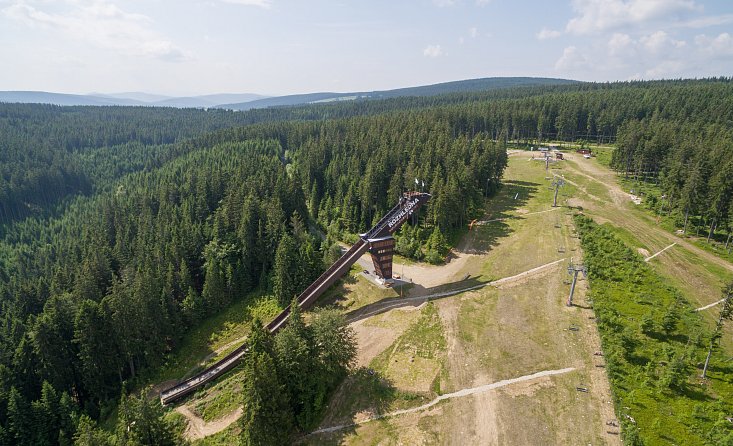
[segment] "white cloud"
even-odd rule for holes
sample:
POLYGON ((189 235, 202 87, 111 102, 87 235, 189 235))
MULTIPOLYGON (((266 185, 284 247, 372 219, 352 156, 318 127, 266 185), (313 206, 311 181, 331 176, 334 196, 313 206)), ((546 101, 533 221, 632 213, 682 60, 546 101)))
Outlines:
POLYGON ((631 37, 627 34, 619 33, 614 33, 611 38, 608 42, 607 47, 608 45, 609 54, 612 56, 627 56, 631 53, 635 51, 634 45, 635 43, 631 37))
POLYGON ((39 9, 30 2, 18 1, 3 9, 2 14, 9 18, 25 24, 32 28, 42 28, 57 31, 66 36, 89 43, 101 48, 113 50, 125 55, 149 57, 172 61, 184 60, 188 57, 185 52, 151 28, 153 21, 145 15, 125 12, 114 4, 104 0, 66 0, 55 2, 38 2, 39 6, 45 6, 51 3, 62 6, 62 12, 49 12, 39 9))
POLYGON ((443 55, 442 49, 440 45, 428 45, 423 51, 423 56, 434 58, 443 55))
POLYGON ((685 64, 681 61, 677 60, 663 60, 648 68, 645 72, 644 78, 649 79, 659 79, 672 77, 681 72, 685 68, 685 64))
POLYGON ((456 2, 456 0, 433 0, 433 2, 436 6, 441 7, 447 7, 454 6, 456 2))
POLYGON ((676 25, 681 27, 692 28, 704 28, 712 26, 718 26, 733 23, 733 14, 725 14, 717 16, 705 16, 683 21, 676 25))
POLYGON ((478 34, 477 28, 476 27, 472 27, 468 29, 468 32, 471 38, 476 38, 478 34))
POLYGON ((547 28, 543 28, 541 31, 536 34, 537 39, 542 40, 552 39, 558 37, 563 33, 561 32, 556 30, 552 30, 547 28))
POLYGON ((554 66, 557 71, 568 76, 604 77, 609 73, 616 73, 617 78, 640 79, 652 79, 686 77, 726 73, 733 57, 733 34, 726 32, 710 35, 701 34, 691 39, 685 40, 663 30, 658 30, 638 35, 616 32, 604 41, 590 40, 582 45, 566 47, 554 66))
POLYGON ((666 54, 675 49, 684 47, 687 43, 684 41, 676 40, 671 37, 664 31, 659 30, 647 36, 643 36, 640 38, 640 42, 645 48, 649 52, 653 54, 666 54))
POLYGON ((582 54, 575 46, 571 46, 564 48, 562 56, 557 61, 555 65, 556 70, 563 71, 571 71, 584 68, 588 65, 588 60, 586 56, 582 54))
POLYGON ((249 6, 254 6, 259 7, 265 9, 269 9, 271 6, 271 0, 220 0, 226 3, 242 5, 249 6))
POLYGON ((652 22, 674 18, 678 18, 682 15, 701 10, 694 0, 573 0, 573 8, 577 15, 566 24, 566 31, 575 34, 589 34, 631 26, 643 25, 652 22))
POLYGON ((571 0, 574 13, 561 33, 544 27, 536 36, 540 41, 561 35, 576 39, 571 46, 566 46, 555 64, 555 69, 567 77, 608 78, 610 73, 618 79, 629 77, 644 79, 701 76, 730 71, 730 61, 733 56, 733 31, 700 34, 693 39, 688 30, 733 24, 733 14, 706 15, 700 0, 571 0))
POLYGON ((729 56, 733 56, 733 36, 726 32, 724 32, 713 38, 705 35, 699 35, 695 37, 694 41, 699 50, 710 57, 717 58, 724 58, 729 56))

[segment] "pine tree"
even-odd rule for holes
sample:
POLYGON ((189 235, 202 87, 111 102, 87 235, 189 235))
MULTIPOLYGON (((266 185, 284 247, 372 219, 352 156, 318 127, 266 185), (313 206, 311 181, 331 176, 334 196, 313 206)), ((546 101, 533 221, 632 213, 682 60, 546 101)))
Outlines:
POLYGON ((9 392, 7 404, 7 423, 8 437, 12 440, 12 444, 33 446, 35 436, 32 415, 29 405, 17 389, 13 386, 9 392))
POLYGON ((224 307, 225 297, 227 293, 226 274, 222 267, 222 261, 218 257, 217 248, 210 243, 207 247, 207 255, 205 279, 201 296, 204 303, 207 314, 219 310, 224 307))
POLYGON ((118 442, 124 445, 147 446, 175 446, 184 443, 182 438, 176 433, 173 425, 164 418, 164 412, 158 398, 151 399, 146 396, 147 390, 142 390, 139 395, 122 396, 119 408, 119 416, 116 428, 118 442))
POLYGON ((293 299, 287 326, 279 331, 275 339, 275 345, 277 368, 281 374, 297 424, 304 429, 310 428, 324 402, 325 388, 322 377, 313 371, 319 370, 315 353, 312 335, 302 318, 299 307, 295 299, 293 299))
POLYGON ((334 309, 317 310, 310 327, 313 334, 313 342, 316 347, 324 377, 331 384, 338 382, 344 377, 356 358, 357 346, 354 331, 347 323, 343 313, 334 309))
POLYGON ((115 444, 109 434, 108 434, 102 429, 98 427, 96 422, 86 415, 82 415, 79 420, 74 438, 74 446, 112 446, 115 444))
POLYGON ((289 439, 292 428, 292 415, 287 393, 280 382, 273 358, 266 352, 252 352, 245 369, 242 394, 243 398, 243 412, 240 421, 242 427, 241 444, 248 446, 273 446, 289 444, 289 439))
POLYGON ((274 356, 274 338, 270 332, 264 327, 261 321, 258 317, 255 317, 251 323, 251 331, 246 342, 249 346, 250 355, 254 356, 256 354, 261 353, 265 353, 271 356, 274 356))
POLYGON ((272 278, 273 292, 278 301, 284 306, 295 296, 298 291, 298 284, 297 280, 298 266, 297 252, 292 237, 286 233, 281 238, 275 254, 274 268, 272 278))

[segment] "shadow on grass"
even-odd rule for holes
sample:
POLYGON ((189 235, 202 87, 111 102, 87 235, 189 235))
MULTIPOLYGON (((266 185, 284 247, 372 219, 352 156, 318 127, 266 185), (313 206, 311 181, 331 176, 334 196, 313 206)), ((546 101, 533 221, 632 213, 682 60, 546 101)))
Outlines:
POLYGON ((330 415, 321 422, 320 429, 334 429, 307 435, 297 443, 308 444, 340 444, 346 436, 354 434, 357 427, 355 423, 382 415, 406 406, 412 406, 426 402, 428 398, 423 395, 403 392, 395 388, 392 382, 379 372, 365 367, 360 367, 351 373, 342 384, 332 399, 328 411, 330 415))
POLYGON ((489 281, 481 281, 475 278, 470 278, 458 281, 430 288, 425 288, 418 285, 413 285, 412 292, 419 295, 411 297, 388 297, 350 312, 346 314, 347 321, 351 323, 390 311, 397 308, 412 307, 417 307, 428 301, 440 299, 453 296, 462 292, 468 288, 478 288, 487 285, 489 281))
POLYGON ((709 374, 708 379, 719 381, 728 382, 733 382, 733 363, 729 362, 733 360, 733 358, 732 358, 724 363, 713 361, 712 360, 708 368, 708 372, 709 374), (721 379, 726 376, 729 379, 721 379))
POLYGON ((507 221, 522 219, 522 215, 516 215, 511 212, 524 206, 538 193, 539 183, 516 180, 506 180, 496 195, 487 201, 487 212, 481 224, 475 226, 465 237, 471 237, 470 249, 458 247, 456 251, 474 254, 485 254, 498 244, 499 240, 509 235, 512 231, 507 221))

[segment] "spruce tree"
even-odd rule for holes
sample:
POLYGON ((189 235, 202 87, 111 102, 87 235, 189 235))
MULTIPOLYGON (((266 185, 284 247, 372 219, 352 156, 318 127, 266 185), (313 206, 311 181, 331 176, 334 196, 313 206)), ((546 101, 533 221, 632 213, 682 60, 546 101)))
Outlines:
POLYGON ((275 254, 274 266, 272 280, 273 288, 273 292, 280 304, 284 306, 295 296, 298 291, 297 287, 298 285, 297 281, 298 265, 297 253, 294 242, 291 236, 286 233, 281 238, 275 254))
POLYGON ((247 363, 245 370, 242 394, 243 400, 243 413, 240 419, 242 429, 241 438, 241 444, 245 446, 275 446, 288 444, 292 426, 292 413, 286 390, 279 380, 274 360, 266 351, 253 352, 247 363))

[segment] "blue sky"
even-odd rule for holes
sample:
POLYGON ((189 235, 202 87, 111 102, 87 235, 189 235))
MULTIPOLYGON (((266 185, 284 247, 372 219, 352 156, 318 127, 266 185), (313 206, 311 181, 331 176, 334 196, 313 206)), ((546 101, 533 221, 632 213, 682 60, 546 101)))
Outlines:
POLYGON ((73 93, 138 91, 174 95, 189 95, 222 92, 252 92, 273 95, 320 91, 359 91, 387 89, 471 78, 497 76, 540 76, 602 81, 733 75, 733 2, 726 0, 434 0, 412 1, 157 0, 0 0, 0 90, 40 90, 73 93))

